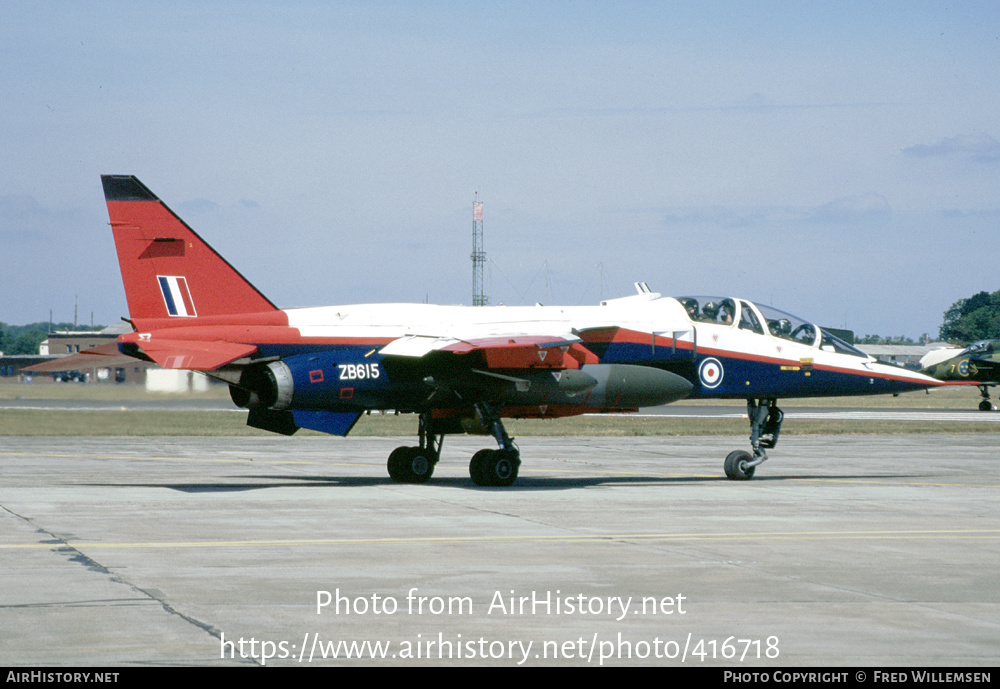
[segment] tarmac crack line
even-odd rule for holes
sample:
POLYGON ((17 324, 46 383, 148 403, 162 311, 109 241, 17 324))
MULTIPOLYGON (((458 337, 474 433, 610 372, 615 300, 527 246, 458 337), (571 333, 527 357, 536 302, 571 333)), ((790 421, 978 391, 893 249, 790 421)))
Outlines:
MULTIPOLYGON (((173 606, 163 597, 158 596, 144 589, 125 579, 85 553, 77 547, 72 545, 63 538, 45 528, 38 525, 30 518, 13 511, 5 505, 0 505, 1 509, 33 528, 36 534, 46 536, 52 540, 45 545, 51 545, 52 551, 71 556, 68 560, 80 564, 94 572, 106 575, 111 582, 123 585, 139 594, 141 598, 158 603, 168 614, 176 616, 221 641, 221 631, 210 624, 197 619, 180 611, 173 606)), ((123 599, 114 599, 116 603, 120 603, 123 599)), ((80 605, 77 601, 71 605, 80 605)))

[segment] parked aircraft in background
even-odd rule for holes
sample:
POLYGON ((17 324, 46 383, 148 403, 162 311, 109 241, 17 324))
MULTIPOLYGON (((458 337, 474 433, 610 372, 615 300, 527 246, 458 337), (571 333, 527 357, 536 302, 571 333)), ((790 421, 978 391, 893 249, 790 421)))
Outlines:
POLYGON ((470 307, 417 304, 374 304, 278 309, 133 176, 103 176, 104 189, 134 332, 119 337, 115 352, 170 368, 194 370, 228 383, 234 403, 248 409, 248 425, 287 435, 302 427, 344 436, 366 410, 393 410, 418 414, 418 445, 396 448, 388 458, 388 472, 395 482, 424 482, 432 476, 446 434, 466 432, 492 435, 499 448, 475 452, 470 463, 470 477, 478 485, 509 486, 517 478, 521 455, 501 420, 512 417, 554 418, 586 413, 625 412, 687 398, 746 398, 752 451, 734 450, 724 461, 730 479, 749 479, 777 441, 783 418, 778 398, 895 393, 940 385, 934 378, 880 363, 807 321, 744 299, 692 296, 665 298, 639 283, 638 294, 589 306, 470 307))
POLYGON ((977 385, 983 398, 978 407, 982 411, 993 411, 997 409, 990 399, 989 388, 1000 382, 1000 340, 982 340, 969 345, 956 353, 956 349, 940 349, 930 351, 920 359, 921 373, 943 381, 959 381, 977 385))

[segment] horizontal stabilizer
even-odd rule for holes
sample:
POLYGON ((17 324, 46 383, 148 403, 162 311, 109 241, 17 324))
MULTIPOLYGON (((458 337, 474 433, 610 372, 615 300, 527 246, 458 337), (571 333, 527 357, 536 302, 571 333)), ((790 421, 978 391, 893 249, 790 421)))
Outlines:
POLYGON ((170 369, 181 369, 201 371, 210 371, 243 357, 248 356, 258 350, 255 345, 221 342, 204 342, 177 340, 158 340, 140 341, 138 344, 147 355, 163 368, 170 369))
POLYGON ((97 367, 117 367, 136 362, 134 358, 123 354, 119 351, 117 342, 109 342, 89 349, 53 360, 21 369, 23 372, 36 373, 46 373, 66 371, 97 367))

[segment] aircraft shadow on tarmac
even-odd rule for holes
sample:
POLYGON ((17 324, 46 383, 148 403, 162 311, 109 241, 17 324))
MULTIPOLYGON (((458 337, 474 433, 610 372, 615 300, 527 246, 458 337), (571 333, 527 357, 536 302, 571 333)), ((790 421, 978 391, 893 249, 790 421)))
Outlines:
MULTIPOLYGON (((244 478, 258 480, 253 482, 155 483, 100 483, 87 485, 123 488, 165 488, 186 493, 224 493, 281 488, 359 488, 383 486, 401 486, 387 477, 299 476, 253 476, 244 478)), ((703 483, 724 483, 731 486, 732 481, 723 476, 663 476, 547 477, 526 477, 522 476, 514 486, 502 488, 506 491, 549 490, 565 490, 608 485, 685 485, 703 483)), ((753 478, 745 487, 749 489, 752 484, 763 482, 814 481, 911 480, 928 477, 928 475, 881 473, 841 475, 801 474, 753 478)), ((495 491, 499 488, 478 486, 466 477, 436 478, 427 486, 435 486, 483 491, 495 491)))

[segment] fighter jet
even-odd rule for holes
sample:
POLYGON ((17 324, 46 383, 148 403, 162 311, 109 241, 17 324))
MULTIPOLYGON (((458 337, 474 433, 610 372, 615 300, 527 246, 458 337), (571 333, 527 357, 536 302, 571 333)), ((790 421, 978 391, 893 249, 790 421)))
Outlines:
POLYGON ((919 372, 943 381, 958 381, 976 384, 980 391, 982 398, 978 408, 982 411, 995 411, 996 407, 990 399, 989 388, 1000 382, 1000 340, 981 340, 969 345, 956 353, 955 349, 939 349, 930 351, 920 359, 921 368, 919 372))
POLYGON ((476 451, 468 466, 472 481, 481 486, 509 486, 516 480, 521 462, 519 449, 504 427, 503 418, 554 418, 587 413, 621 413, 689 398, 747 399, 751 451, 734 450, 723 463, 729 479, 749 480, 778 440, 783 414, 776 404, 779 398, 897 393, 940 385, 934 378, 880 363, 808 321, 746 299, 696 296, 666 297, 637 282, 637 294, 588 306, 443 306, 424 304, 366 304, 280 309, 259 291, 134 176, 102 176, 133 332, 118 337, 116 354, 157 363, 164 368, 195 370, 228 384, 233 403, 248 410, 248 425, 288 435, 303 427, 345 437, 362 414, 376 409, 417 414, 418 445, 399 447, 388 456, 388 473, 395 482, 420 483, 429 480, 441 455, 444 435, 463 432, 491 435, 499 448, 476 451))

